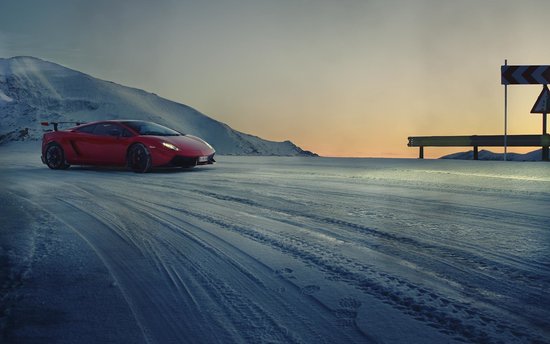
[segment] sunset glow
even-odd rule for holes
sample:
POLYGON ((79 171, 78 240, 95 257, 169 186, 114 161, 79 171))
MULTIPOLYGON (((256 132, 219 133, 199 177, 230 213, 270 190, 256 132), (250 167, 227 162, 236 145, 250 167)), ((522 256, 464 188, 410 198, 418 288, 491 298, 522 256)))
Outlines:
MULTIPOLYGON (((0 12, 0 57, 30 55, 49 60, 107 80, 153 92, 163 97, 189 105, 237 130, 275 141, 291 140, 299 146, 325 156, 388 157, 416 157, 417 149, 407 147, 407 136, 503 134, 504 87, 500 83, 500 67, 506 58, 512 64, 550 64, 550 47, 545 29, 550 1, 444 1, 434 0, 412 1, 260 1, 238 0, 218 2, 158 2, 138 1, 127 6, 109 1, 5 1, 0 12)), ((509 91, 509 134, 538 134, 542 131, 541 116, 528 113, 541 90, 541 86, 510 86, 509 91)), ((426 157, 434 157, 464 149, 427 149, 426 157)), ((513 150, 528 151, 535 148, 513 150)))

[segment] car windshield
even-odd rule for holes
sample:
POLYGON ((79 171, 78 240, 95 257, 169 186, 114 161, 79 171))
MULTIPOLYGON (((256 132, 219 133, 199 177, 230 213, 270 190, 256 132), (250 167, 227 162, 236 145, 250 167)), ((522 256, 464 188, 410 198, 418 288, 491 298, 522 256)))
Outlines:
POLYGON ((163 126, 159 125, 155 123, 142 121, 124 121, 123 124, 133 129, 141 135, 162 136, 178 136, 183 135, 176 131, 163 126))

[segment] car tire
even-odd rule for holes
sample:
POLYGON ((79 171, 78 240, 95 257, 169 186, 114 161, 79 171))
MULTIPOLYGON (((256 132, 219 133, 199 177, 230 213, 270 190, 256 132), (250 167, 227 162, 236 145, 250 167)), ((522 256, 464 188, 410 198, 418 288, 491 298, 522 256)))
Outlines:
POLYGON ((64 151, 60 145, 56 143, 52 143, 46 148, 45 157, 45 161, 48 167, 51 169, 57 170, 62 169, 66 169, 70 167, 70 165, 66 163, 64 151))
POLYGON ((137 173, 145 173, 150 171, 152 166, 152 159, 149 151, 142 143, 138 143, 131 146, 128 151, 127 158, 127 164, 128 168, 137 173))

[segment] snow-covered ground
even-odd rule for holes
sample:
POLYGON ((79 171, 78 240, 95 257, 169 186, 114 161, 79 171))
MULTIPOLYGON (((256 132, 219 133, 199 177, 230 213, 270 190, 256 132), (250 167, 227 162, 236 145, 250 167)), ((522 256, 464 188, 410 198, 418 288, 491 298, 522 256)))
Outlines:
POLYGON ((218 157, 219 164, 186 171, 169 170, 140 175, 121 170, 77 167, 64 171, 51 171, 40 163, 38 143, 12 143, 0 147, 0 214, 1 342, 6 343, 253 343, 447 343, 458 342, 505 343, 550 343, 550 163, 535 163, 425 160, 231 157, 218 157))

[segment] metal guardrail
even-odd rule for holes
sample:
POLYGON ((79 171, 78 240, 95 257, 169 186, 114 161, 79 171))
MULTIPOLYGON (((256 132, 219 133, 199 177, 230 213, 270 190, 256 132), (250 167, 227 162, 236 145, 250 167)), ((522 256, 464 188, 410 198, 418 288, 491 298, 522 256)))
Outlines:
MULTIPOLYGON (((424 147, 474 147, 474 159, 477 160, 478 156, 478 146, 493 147, 504 147, 504 135, 473 135, 471 136, 430 136, 408 137, 408 147, 420 147, 419 158, 423 158, 424 154, 424 147)), ((507 135, 507 146, 524 147, 542 147, 543 150, 542 159, 548 162, 548 148, 550 145, 550 134, 542 135, 507 135)))

